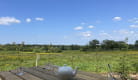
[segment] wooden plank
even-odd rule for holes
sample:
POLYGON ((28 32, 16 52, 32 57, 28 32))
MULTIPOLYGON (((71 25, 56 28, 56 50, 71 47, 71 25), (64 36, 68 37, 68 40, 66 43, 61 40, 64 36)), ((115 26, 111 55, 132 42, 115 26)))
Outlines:
POLYGON ((20 78, 10 72, 0 72, 0 75, 6 79, 4 80, 24 80, 20 78))
POLYGON ((38 66, 38 67, 49 70, 57 70, 59 66, 54 65, 50 64, 49 64, 42 66, 38 66))
MULTIPOLYGON (((96 78, 93 78, 93 77, 82 74, 78 74, 74 79, 75 80, 96 80, 96 78)), ((47 71, 46 72, 47 68, 46 70, 41 67, 36 67, 32 68, 35 69, 39 71, 44 73, 48 73, 49 72, 49 74, 54 75, 56 74, 52 72, 54 71, 47 71)))
MULTIPOLYGON (((78 71, 76 76, 77 80, 106 80, 106 78, 98 74, 90 73, 88 72, 78 71)), ((43 72, 44 70, 41 70, 41 68, 50 69, 52 67, 54 68, 55 71, 58 68, 57 66, 54 66, 50 64, 50 65, 40 66, 39 69, 36 69, 43 72), (50 67, 50 68, 49 67, 50 67)))
POLYGON ((29 73, 35 76, 45 80, 60 80, 58 78, 51 75, 45 74, 36 70, 35 70, 31 68, 23 68, 24 71, 29 73))
MULTIPOLYGON (((57 77, 55 72, 57 71, 58 67, 59 66, 52 65, 50 64, 48 65, 29 68, 23 68, 21 69, 25 72, 24 75, 17 75, 17 74, 19 70, 17 69, 18 70, 13 70, 10 72, 2 72, 0 73, 0 77, 2 76, 6 78, 6 80, 55 80, 59 80, 58 77, 57 77), (12 79, 10 76, 14 77, 12 79), (17 77, 19 79, 16 79, 17 77), (8 78, 9 76, 10 78, 8 78), (14 78, 15 77, 16 77, 15 79, 14 78)), ((76 76, 73 80, 105 80, 107 79, 99 74, 92 73, 80 71, 79 70, 76 76)))
POLYGON ((95 78, 90 76, 79 74, 77 74, 76 77, 79 78, 86 80, 98 80, 95 78))
POLYGON ((53 70, 49 70, 39 67, 34 67, 31 69, 36 70, 45 74, 53 75, 53 76, 57 77, 55 71, 53 70))
POLYGON ((12 70, 11 72, 16 75, 26 80, 44 80, 42 79, 41 79, 26 72, 23 72, 23 75, 17 75, 18 72, 19 74, 18 70, 12 70))
POLYGON ((97 80, 106 80, 106 78, 99 74, 92 73, 88 72, 78 71, 78 74, 80 74, 94 78, 97 80))
POLYGON ((5 80, 5 78, 4 77, 0 75, 0 80, 5 80))
MULTIPOLYGON (((49 74, 57 77, 54 71, 50 71, 41 67, 34 67, 31 69, 34 69, 41 72, 45 74, 49 74)), ((76 77, 75 79, 75 76, 73 80, 87 80, 79 77, 76 77)))

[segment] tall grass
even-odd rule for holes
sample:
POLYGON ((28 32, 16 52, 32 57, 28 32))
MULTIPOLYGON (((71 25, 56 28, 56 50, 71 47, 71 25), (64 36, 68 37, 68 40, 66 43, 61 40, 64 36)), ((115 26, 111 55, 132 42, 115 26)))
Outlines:
MULTIPOLYGON (((65 64, 69 65, 67 66, 72 66, 74 69, 76 65, 77 66, 80 68, 78 69, 84 71, 95 72, 106 73, 107 71, 107 64, 113 65, 112 66, 113 73, 114 72, 118 72, 120 65, 119 65, 121 62, 120 57, 123 57, 124 55, 124 51, 113 51, 95 52, 88 52, 72 51, 65 51, 60 54, 59 53, 53 54, 41 54, 40 56, 40 60, 38 61, 38 65, 44 65, 48 63, 51 63, 55 65, 62 66, 65 64)), ((16 53, 14 54, 9 53, 5 52, 5 53, 0 52, 0 70, 3 71, 14 69, 15 69, 22 66, 23 67, 30 67, 35 66, 35 64, 36 54, 32 53, 25 53, 19 52, 21 53, 17 55, 16 53)), ((127 71, 131 72, 132 73, 136 73, 138 69, 137 70, 138 52, 136 51, 128 51, 126 55, 127 62, 128 64, 123 66, 127 66, 129 67, 127 71)))

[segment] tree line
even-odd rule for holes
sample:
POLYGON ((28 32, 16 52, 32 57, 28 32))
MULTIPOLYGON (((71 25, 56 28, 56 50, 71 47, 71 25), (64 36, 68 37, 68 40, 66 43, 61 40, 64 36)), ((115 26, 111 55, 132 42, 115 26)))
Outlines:
POLYGON ((95 51, 97 50, 102 51, 107 50, 105 51, 110 50, 127 50, 125 49, 130 50, 138 50, 138 40, 136 40, 134 44, 127 44, 127 42, 125 41, 121 41, 107 40, 103 40, 101 43, 99 40, 95 39, 90 41, 89 40, 88 44, 84 45, 54 45, 50 44, 44 45, 37 45, 25 44, 25 42, 20 43, 22 44, 17 44, 14 42, 10 44, 8 44, 0 45, 0 51, 19 51, 34 52, 62 52, 64 50, 74 50, 89 51, 95 51))

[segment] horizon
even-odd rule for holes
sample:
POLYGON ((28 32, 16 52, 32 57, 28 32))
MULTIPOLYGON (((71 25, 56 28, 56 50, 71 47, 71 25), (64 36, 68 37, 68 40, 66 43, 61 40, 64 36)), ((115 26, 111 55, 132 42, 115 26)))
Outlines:
MULTIPOLYGON (((34 43, 36 44, 32 43, 27 43, 23 41, 18 43, 17 42, 13 42, 1 44, 0 45, 15 44, 18 44, 16 45, 21 44, 22 44, 22 43, 26 45, 76 45, 83 46, 88 45, 90 41, 93 41, 91 40, 86 43, 84 44, 67 44, 55 43, 57 42, 53 43, 49 42, 51 43, 34 43)), ((138 40, 137 40, 133 43, 128 43, 127 40, 119 40, 122 41, 129 45, 135 45, 136 43, 135 42, 138 41, 138 40)), ((103 42, 105 40, 102 41, 97 40, 99 41, 99 45, 101 45, 103 42)), ((113 40, 113 41, 118 42, 118 41, 113 40)), ((92 40, 96 40, 98 39, 94 39, 92 40)), ((110 40, 108 39, 104 39, 106 40, 110 40)))
POLYGON ((0 16, 0 44, 5 44, 14 42, 19 43, 23 41, 27 44, 48 44, 53 43, 51 44, 68 45, 76 44, 79 45, 84 45, 88 43, 88 41, 95 39, 99 40, 100 42, 105 39, 119 41, 124 41, 127 36, 128 38, 128 43, 130 44, 134 44, 137 39, 138 41, 138 9, 137 11, 138 4, 137 6, 138 1, 136 0, 103 0, 105 1, 99 0, 57 0, 28 0, 21 0, 23 1, 15 0, 1 0, 0 5, 0 11, 1 9, 0 16))

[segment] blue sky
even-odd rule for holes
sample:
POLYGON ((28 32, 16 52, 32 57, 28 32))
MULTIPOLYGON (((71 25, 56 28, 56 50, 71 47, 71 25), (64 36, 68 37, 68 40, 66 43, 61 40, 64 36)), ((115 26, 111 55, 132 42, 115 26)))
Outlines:
POLYGON ((129 43, 134 43, 135 40, 138 40, 138 0, 0 0, 0 44, 3 44, 15 42, 19 43, 23 41, 27 44, 51 44, 49 43, 56 44, 87 44, 88 41, 93 39, 97 39, 101 41, 105 39, 109 39, 116 40, 116 41, 123 40, 127 37, 129 38, 129 43))

